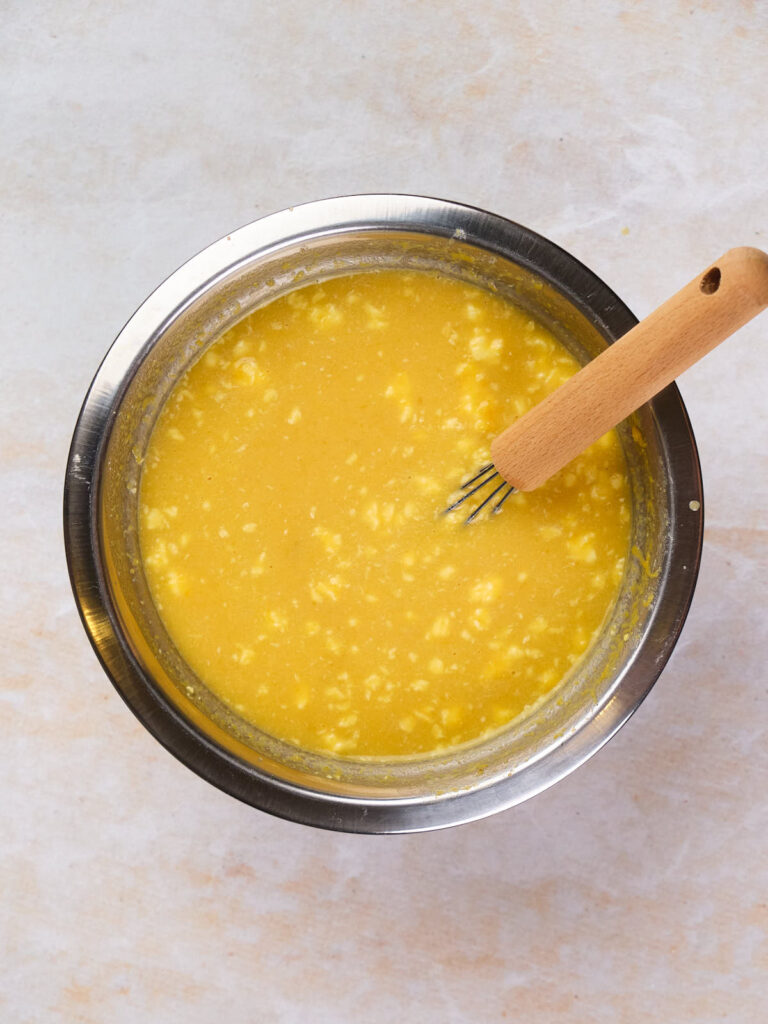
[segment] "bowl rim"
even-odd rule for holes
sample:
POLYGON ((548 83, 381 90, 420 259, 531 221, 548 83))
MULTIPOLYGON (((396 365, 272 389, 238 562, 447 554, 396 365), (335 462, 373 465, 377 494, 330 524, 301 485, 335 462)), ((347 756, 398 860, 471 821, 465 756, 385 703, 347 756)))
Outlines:
POLYGON ((367 799, 326 793, 268 776, 215 743, 149 684, 122 636, 108 596, 99 550, 98 474, 111 424, 134 367, 164 324, 178 316, 187 303, 245 262, 306 237, 373 230, 404 231, 455 238, 508 259, 543 277, 585 314, 610 343, 638 322, 624 303, 600 278, 560 246, 516 222, 468 205, 430 197, 394 194, 368 194, 319 200, 274 213, 231 232, 192 257, 153 291, 127 322, 106 353, 87 392, 75 427, 66 467, 63 508, 65 550, 72 589, 83 625, 100 663, 128 707, 162 745, 197 774, 232 796, 279 817, 326 829, 366 833, 398 833, 430 830, 473 821, 517 804, 554 784, 597 752, 631 716, 650 691, 672 653, 689 611, 699 569, 703 537, 704 505, 698 452, 688 415, 677 387, 673 383, 649 403, 665 445, 670 471, 670 530, 669 571, 647 630, 631 663, 599 712, 539 761, 482 789, 420 797, 367 799))

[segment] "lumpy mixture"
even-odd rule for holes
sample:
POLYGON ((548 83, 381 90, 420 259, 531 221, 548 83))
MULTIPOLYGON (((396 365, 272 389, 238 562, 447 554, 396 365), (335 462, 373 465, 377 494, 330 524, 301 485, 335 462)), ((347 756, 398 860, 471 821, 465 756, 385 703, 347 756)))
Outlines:
POLYGON ((511 496, 501 513, 464 526, 465 511, 440 516, 461 482, 488 460, 489 440, 577 370, 577 361, 529 315, 490 292, 426 272, 383 271, 352 275, 295 290, 251 314, 212 345, 175 387, 157 420, 142 473, 140 542, 146 575, 157 608, 179 650, 203 683, 246 721, 298 747, 349 757, 386 757, 423 754, 463 744, 506 725, 552 690, 586 651, 618 594, 628 544, 630 503, 623 455, 615 432, 609 433, 538 491, 511 496))

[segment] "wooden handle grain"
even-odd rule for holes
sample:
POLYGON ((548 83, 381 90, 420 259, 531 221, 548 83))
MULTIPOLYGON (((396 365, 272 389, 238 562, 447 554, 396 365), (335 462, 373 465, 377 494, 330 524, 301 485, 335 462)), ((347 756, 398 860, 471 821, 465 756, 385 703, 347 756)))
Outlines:
POLYGON ((676 377, 768 306, 768 255, 755 248, 744 247, 731 250, 573 376, 569 380, 500 435, 491 444, 491 458, 500 475, 519 490, 531 490, 539 486, 610 429, 671 383, 676 377))

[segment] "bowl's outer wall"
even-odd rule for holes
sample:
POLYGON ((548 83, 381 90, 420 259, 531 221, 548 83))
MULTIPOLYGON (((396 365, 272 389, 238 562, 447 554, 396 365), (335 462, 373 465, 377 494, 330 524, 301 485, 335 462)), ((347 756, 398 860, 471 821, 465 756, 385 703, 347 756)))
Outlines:
MULTIPOLYGON (((623 724, 647 694, 672 651, 690 605, 699 564, 703 526, 703 503, 698 455, 688 419, 677 389, 672 385, 640 412, 641 424, 656 453, 655 495, 643 495, 643 504, 663 505, 657 540, 653 603, 611 683, 529 758, 497 744, 493 771, 477 771, 478 758, 429 770, 407 769, 389 786, 364 769, 346 779, 332 764, 288 763, 278 745, 257 751, 208 717, 179 690, 160 683, 167 668, 157 650, 173 653, 173 643, 141 643, 142 629, 135 629, 136 607, 110 582, 135 570, 116 572, 112 562, 128 557, 120 548, 126 526, 108 499, 110 462, 120 463, 111 481, 124 478, 131 459, 114 459, 116 425, 128 419, 126 397, 177 326, 188 342, 181 359, 176 343, 177 374, 210 339, 249 310, 241 304, 245 280, 250 307, 271 297, 262 281, 282 266, 287 286, 314 250, 349 249, 349 240, 378 238, 394 239, 408 248, 407 236, 431 238, 437 248, 468 251, 482 273, 505 277, 504 266, 516 268, 512 296, 538 305, 542 317, 562 326, 593 355, 602 342, 616 339, 637 322, 628 309, 597 277, 556 245, 518 225, 478 210, 438 200, 403 196, 358 196, 312 203, 257 221, 215 243, 177 271, 147 299, 116 339, 88 392, 75 430, 67 470, 64 505, 65 541, 72 585, 84 625, 103 666, 128 705, 159 741, 191 768, 227 792, 268 812, 316 826, 362 832, 402 832, 437 828, 476 819, 526 799, 555 782, 593 754, 623 724)), ((338 273, 355 269, 361 257, 355 257, 324 271, 338 273)))

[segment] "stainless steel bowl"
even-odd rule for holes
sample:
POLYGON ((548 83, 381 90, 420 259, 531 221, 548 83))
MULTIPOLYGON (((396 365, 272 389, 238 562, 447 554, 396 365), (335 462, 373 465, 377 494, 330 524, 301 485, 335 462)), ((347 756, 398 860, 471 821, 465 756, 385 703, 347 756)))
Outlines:
POLYGON ((583 361, 637 323, 627 307, 590 271, 558 246, 521 226, 477 209, 425 197, 374 195, 324 200, 280 212, 244 227, 210 246, 174 273, 142 305, 119 334, 94 378, 76 425, 67 467, 64 500, 64 530, 71 582, 86 631, 114 686, 150 732, 180 760, 223 790, 263 810, 314 826, 358 832, 402 832, 432 829, 470 821, 514 805, 556 782, 598 750, 632 714, 660 674, 680 633, 692 597, 700 559, 704 515, 700 471, 694 438, 678 390, 672 385, 619 428, 631 478, 634 509, 632 547, 619 599, 596 645, 566 681, 535 711, 492 737, 449 753, 386 763, 347 760, 300 751, 239 720, 191 673, 168 636, 149 596, 138 549, 138 493, 142 459, 158 410, 181 373, 226 329, 261 304, 300 285, 353 271, 390 267, 436 269, 510 297, 541 320, 583 361))

